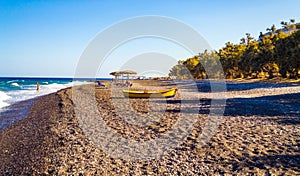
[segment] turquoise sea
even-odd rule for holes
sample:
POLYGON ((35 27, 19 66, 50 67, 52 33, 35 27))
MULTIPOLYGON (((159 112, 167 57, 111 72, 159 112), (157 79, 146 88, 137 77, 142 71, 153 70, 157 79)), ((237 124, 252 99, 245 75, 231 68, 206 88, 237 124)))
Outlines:
MULTIPOLYGON (((82 79, 64 78, 39 78, 17 77, 0 77, 0 130, 12 123, 15 119, 20 119, 26 116, 28 112, 30 107, 34 101, 34 98, 44 95, 56 92, 57 91, 75 85, 90 83, 91 81, 95 81, 95 79, 82 79), (36 85, 37 81, 40 85, 40 90, 38 91, 36 90, 37 86, 36 85)), ((96 79, 97 80, 110 80, 105 78, 96 79)))
POLYGON ((69 78, 0 78, 0 109, 8 106, 14 103, 25 100, 33 98, 39 96, 51 93, 63 88, 65 88, 71 86, 73 79, 69 78), (37 81, 40 85, 40 91, 36 91, 36 83, 37 81))

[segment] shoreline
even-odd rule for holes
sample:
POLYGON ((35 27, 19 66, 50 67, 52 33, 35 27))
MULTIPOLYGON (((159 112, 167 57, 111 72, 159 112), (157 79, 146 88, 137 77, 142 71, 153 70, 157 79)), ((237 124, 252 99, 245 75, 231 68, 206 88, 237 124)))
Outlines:
POLYGON ((31 106, 33 105, 36 99, 37 98, 34 98, 17 102, 16 102, 8 106, 1 109, 0 116, 1 114, 0 123, 0 131, 5 128, 11 125, 14 121, 22 119, 26 117, 30 111, 31 106))
MULTIPOLYGON (((209 97, 201 100, 198 120, 190 135, 176 148, 159 159, 147 161, 130 161, 113 158, 97 147, 93 143, 85 134, 80 126, 74 110, 74 104, 72 94, 74 87, 63 89, 54 93, 35 98, 35 102, 31 107, 28 116, 20 120, 15 121, 11 126, 0 131, 0 147, 4 150, 0 150, 0 175, 11 174, 19 175, 30 174, 36 175, 45 174, 126 174, 154 175, 171 173, 194 174, 268 174, 273 174, 277 175, 282 173, 295 174, 300 174, 299 166, 300 162, 300 153, 299 149, 300 129, 299 111, 300 107, 300 92, 289 95, 285 89, 281 95, 262 95, 262 97, 234 98, 228 101, 224 115, 217 132, 207 144, 201 146, 201 134, 208 117, 210 102, 209 97)), ((157 124, 153 124, 148 128, 143 128, 130 124, 118 117, 111 104, 110 85, 108 89, 95 89, 95 96, 104 119, 110 127, 126 138, 145 140, 164 134, 172 125, 176 117, 176 111, 168 113, 167 118, 162 118, 157 124)), ((131 100, 130 102, 134 109, 143 114, 148 108, 147 102, 139 100, 131 100)), ((135 86, 149 88, 151 81, 135 86)), ((89 85, 81 85, 82 90, 90 90, 89 85)), ((168 108, 174 109, 177 104, 170 104, 168 108)), ((168 102, 176 101, 180 98, 178 96, 168 102)), ((248 94, 251 89, 246 89, 244 93, 248 94)), ((163 87, 169 85, 159 85, 163 87)), ((271 90, 274 88, 266 88, 271 90)))

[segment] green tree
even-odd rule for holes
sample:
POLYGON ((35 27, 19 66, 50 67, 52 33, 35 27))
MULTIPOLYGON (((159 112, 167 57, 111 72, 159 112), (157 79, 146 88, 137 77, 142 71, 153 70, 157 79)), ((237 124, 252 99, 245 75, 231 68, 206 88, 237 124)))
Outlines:
POLYGON ((300 63, 299 54, 300 56, 300 32, 299 30, 288 36, 286 36, 282 35, 282 38, 278 40, 275 46, 275 56, 279 65, 281 75, 284 77, 298 79, 299 75, 300 63))
POLYGON ((208 77, 213 78, 217 78, 223 71, 217 70, 219 62, 221 62, 224 71, 225 77, 230 79, 235 78, 266 78, 264 77, 272 78, 275 76, 279 76, 298 79, 299 75, 300 65, 299 54, 300 56, 300 23, 296 23, 294 19, 290 19, 290 22, 281 21, 282 28, 278 29, 273 25, 269 28, 267 28, 265 33, 261 32, 260 33, 258 40, 256 40, 248 33, 242 38, 240 43, 236 44, 228 42, 218 52, 214 51, 210 52, 206 51, 190 58, 178 62, 170 71, 170 76, 175 76, 181 79, 188 79, 192 78, 201 79, 208 77))
POLYGON ((185 61, 179 60, 177 64, 178 65, 173 66, 169 73, 170 78, 171 77, 175 77, 175 78, 180 80, 185 79, 191 79, 192 77, 190 72, 184 64, 185 61))
POLYGON ((207 50, 203 52, 205 53, 199 53, 198 57, 200 62, 197 64, 195 68, 197 73, 196 78, 200 79, 211 78, 220 78, 224 76, 223 70, 220 70, 221 66, 220 64, 219 66, 219 56, 217 52, 216 51, 208 52, 207 50))
POLYGON ((220 61, 223 67, 224 71, 225 77, 230 79, 235 78, 243 77, 242 73, 239 67, 239 63, 244 52, 246 48, 246 45, 244 44, 235 44, 228 42, 225 47, 221 48, 218 53, 219 57, 220 57, 220 61))
POLYGON ((274 58, 274 52, 275 44, 274 46, 275 38, 274 36, 266 36, 259 42, 258 46, 259 50, 258 57, 257 55, 258 61, 257 59, 258 64, 257 65, 264 77, 265 76, 266 76, 271 79, 272 78, 273 78, 275 74, 278 75, 278 73, 279 69, 275 59, 274 58))
POLYGON ((248 43, 239 63, 239 67, 243 73, 244 77, 247 78, 257 77, 259 69, 258 70, 257 60, 259 51, 258 46, 258 42, 250 42, 252 43, 248 43))

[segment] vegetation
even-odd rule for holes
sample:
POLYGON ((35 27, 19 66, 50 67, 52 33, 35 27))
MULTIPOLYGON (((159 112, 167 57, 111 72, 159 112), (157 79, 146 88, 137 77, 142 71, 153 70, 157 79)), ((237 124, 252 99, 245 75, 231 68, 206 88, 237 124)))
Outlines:
POLYGON ((273 25, 269 28, 267 28, 265 33, 261 32, 259 38, 256 40, 248 33, 242 38, 240 43, 234 44, 229 42, 225 44, 225 46, 218 51, 212 51, 210 52, 206 51, 186 60, 180 60, 170 71, 169 75, 178 77, 176 79, 188 79, 192 78, 196 79, 217 78, 224 74, 225 78, 229 79, 240 78, 266 78, 281 77, 293 79, 299 79, 300 63, 300 23, 295 23, 295 19, 292 19, 288 22, 281 21, 282 28, 278 29, 273 25), (223 70, 218 69, 218 63, 221 63, 223 70))

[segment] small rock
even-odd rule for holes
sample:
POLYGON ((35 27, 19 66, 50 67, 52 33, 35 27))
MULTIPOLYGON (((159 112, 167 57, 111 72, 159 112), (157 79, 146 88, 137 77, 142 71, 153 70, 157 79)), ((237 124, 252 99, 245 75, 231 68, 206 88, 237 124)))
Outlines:
POLYGON ((48 169, 48 173, 51 174, 55 173, 56 169, 56 167, 54 166, 48 169))
POLYGON ((75 132, 75 130, 71 129, 70 130, 70 134, 74 134, 75 132))

